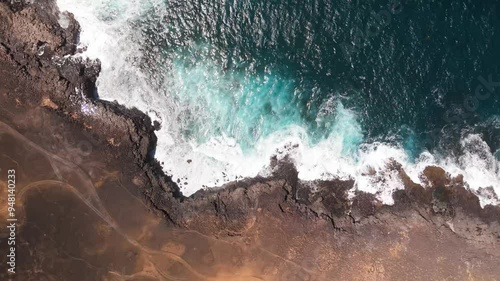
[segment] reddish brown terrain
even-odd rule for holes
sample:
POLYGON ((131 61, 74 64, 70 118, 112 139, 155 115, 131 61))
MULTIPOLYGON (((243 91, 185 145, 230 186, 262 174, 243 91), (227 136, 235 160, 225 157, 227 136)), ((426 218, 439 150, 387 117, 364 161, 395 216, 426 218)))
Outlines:
POLYGON ((397 170, 407 188, 394 193, 394 206, 383 206, 373 195, 360 193, 349 201, 347 192, 354 184, 348 181, 301 182, 292 164, 275 160, 273 177, 248 179, 232 183, 217 189, 201 191, 188 198, 184 197, 175 183, 165 176, 153 155, 156 139, 150 119, 140 111, 97 99, 95 84, 100 62, 71 58, 75 51, 80 27, 70 14, 70 25, 65 29, 58 24, 58 11, 54 0, 41 0, 34 3, 0 1, 0 222, 7 224, 7 170, 16 169, 16 274, 7 273, 8 229, 3 226, 0 231, 0 280, 62 280, 66 281, 93 280, 281 280, 285 281, 348 280, 500 280, 500 208, 496 206, 481 208, 477 197, 466 189, 461 178, 452 178, 441 168, 428 167, 422 176, 429 186, 425 188, 412 182, 396 162, 388 168, 397 170))

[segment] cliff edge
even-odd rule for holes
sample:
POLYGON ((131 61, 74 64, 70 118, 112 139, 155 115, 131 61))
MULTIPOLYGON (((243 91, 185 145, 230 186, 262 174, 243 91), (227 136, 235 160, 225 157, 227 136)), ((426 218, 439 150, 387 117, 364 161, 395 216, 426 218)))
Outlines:
MULTIPOLYGON (((461 177, 452 177, 440 167, 427 167, 422 174, 426 187, 413 183, 397 162, 387 168, 394 170, 405 184, 405 189, 394 192, 394 206, 382 205, 373 195, 359 192, 350 197, 353 182, 340 180, 308 182, 300 182, 293 164, 270 159, 274 169, 272 177, 247 179, 209 190, 202 190, 190 197, 184 197, 175 183, 163 173, 160 164, 153 158, 156 141, 155 128, 148 116, 137 109, 99 99, 95 83, 100 71, 100 62, 76 57, 80 27, 71 14, 59 11, 54 0, 42 0, 32 3, 28 1, 0 1, 0 120, 4 126, 2 132, 35 144, 51 164, 36 175, 32 166, 25 173, 25 186, 44 176, 73 186, 73 192, 117 235, 126 238, 123 243, 133 245, 138 257, 129 264, 106 252, 107 260, 100 251, 90 253, 84 250, 97 242, 89 240, 78 245, 54 243, 53 248, 62 249, 47 255, 27 250, 34 241, 42 246, 44 240, 30 240, 32 236, 43 235, 27 228, 21 228, 19 238, 26 243, 25 262, 20 258, 20 280, 126 280, 173 280, 180 277, 190 280, 395 280, 497 280, 500 275, 500 207, 488 205, 481 209, 477 196, 468 190, 461 177), (67 259, 66 254, 81 260, 100 259, 99 267, 73 263, 75 269, 85 268, 82 274, 75 276, 68 272, 56 271, 53 266, 41 261, 46 257, 67 259), (156 250, 178 262, 162 266, 156 250), (135 219, 133 213, 123 218, 117 210, 144 213, 143 219, 135 219), (115 192, 133 195, 120 201, 123 195, 115 192), (140 199, 141 204, 133 203, 130 198, 140 199), (63 162, 65 168, 54 169, 63 162)), ((26 199, 22 204, 27 220, 37 221, 28 210, 37 202, 26 199)), ((4 145, 0 149, 0 154, 7 155, 21 155, 4 145)))

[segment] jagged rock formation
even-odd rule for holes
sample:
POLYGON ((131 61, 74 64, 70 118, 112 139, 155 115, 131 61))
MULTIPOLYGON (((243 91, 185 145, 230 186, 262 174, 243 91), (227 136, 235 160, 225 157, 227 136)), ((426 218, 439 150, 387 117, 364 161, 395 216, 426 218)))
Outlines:
MULTIPOLYGON (((122 252, 86 252, 99 239, 76 244, 29 239, 38 235, 25 224, 21 229, 18 238, 26 244, 20 247, 21 254, 19 280, 125 280, 168 280, 182 277, 192 280, 442 280, 497 280, 500 275, 500 208, 496 206, 481 208, 478 198, 467 190, 461 178, 452 178, 439 167, 427 167, 422 176, 428 184, 425 188, 412 182, 401 167, 393 164, 406 188, 394 193, 394 206, 383 206, 372 194, 358 193, 350 200, 347 195, 354 183, 350 181, 301 182, 293 165, 287 162, 275 163, 274 175, 269 178, 254 178, 228 184, 221 188, 201 191, 188 198, 183 196, 174 182, 164 175, 153 154, 156 143, 155 129, 148 116, 136 109, 98 99, 95 83, 100 70, 99 62, 76 58, 79 26, 71 14, 59 12, 54 0, 42 0, 31 4, 26 1, 0 1, 0 121, 39 146, 47 159, 61 158, 67 168, 55 169, 54 164, 39 174, 27 170, 24 185, 41 174, 72 185, 79 195, 85 194, 81 186, 87 186, 90 195, 81 200, 95 212, 118 236, 127 238, 117 248, 129 246, 136 249, 130 263, 117 258, 122 252), (44 262, 45 258, 62 258, 61 264, 85 272, 78 275, 68 272, 55 270, 53 266, 44 262), (58 249, 46 254, 29 249, 31 241, 58 249), (67 247, 75 247, 71 259, 63 260, 68 251, 67 247), (82 140, 92 148, 82 155, 82 140), (141 198, 141 205, 129 198, 129 194, 141 198), (86 158, 75 162, 75 153, 86 158), (92 265, 91 259, 100 260, 99 266, 92 265), (133 213, 141 213, 142 219, 135 219, 133 213), (129 213, 123 218, 117 210, 129 213), (170 258, 174 261, 167 265, 162 263, 170 258), (161 223, 154 220, 162 217, 161 223)), ((41 223, 29 211, 36 204, 36 198, 22 202, 26 220, 41 223)), ((115 245, 98 231, 96 237, 115 245)), ((8 155, 10 148, 0 147, 0 154, 8 155)), ((79 225, 78 231, 87 231, 86 225, 79 225)), ((61 197, 76 203, 81 199, 61 197)), ((57 226, 64 230, 65 223, 57 226)))

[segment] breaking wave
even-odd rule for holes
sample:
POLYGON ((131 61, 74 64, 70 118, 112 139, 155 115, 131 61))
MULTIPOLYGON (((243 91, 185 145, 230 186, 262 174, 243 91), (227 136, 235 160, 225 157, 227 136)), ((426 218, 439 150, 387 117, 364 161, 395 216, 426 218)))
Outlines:
MULTIPOLYGON (((409 31, 399 29, 406 8, 393 4, 380 6, 373 1, 363 6, 344 1, 238 1, 110 0, 58 0, 59 8, 74 13, 82 27, 80 48, 83 56, 101 59, 102 70, 97 84, 101 98, 140 108, 161 124, 156 157, 187 196, 202 188, 218 186, 231 181, 270 173, 270 156, 289 157, 295 162, 301 180, 333 179, 355 179, 356 189, 376 194, 385 204, 392 204, 392 192, 403 187, 400 176, 388 167, 396 161, 403 167, 413 181, 423 184, 421 171, 428 165, 441 166, 452 175, 462 174, 469 188, 477 192, 481 188, 491 187, 500 194, 500 172, 498 142, 500 127, 494 120, 500 115, 496 99, 454 123, 442 117, 446 110, 460 104, 464 97, 456 94, 454 80, 473 79, 479 68, 489 69, 487 65, 477 66, 489 50, 483 41, 475 41, 466 49, 478 57, 457 65, 449 63, 455 58, 451 52, 439 51, 448 41, 426 39, 420 27, 428 13, 425 7, 413 10, 409 31), (356 39, 356 32, 370 23, 374 11, 376 23, 356 39), (389 15, 382 23, 379 15, 389 15), (445 62, 436 64, 436 57, 445 62)), ((487 8, 469 3, 467 7, 452 5, 450 9, 455 24, 476 28, 482 33, 492 33, 496 28, 487 17, 473 16, 487 8), (473 23, 467 21, 471 12, 473 23)), ((481 204, 498 204, 499 200, 492 196, 481 196, 481 204)), ((472 92, 476 85, 472 82, 463 86, 465 91, 472 92)), ((450 32, 435 23, 434 32, 450 32)))

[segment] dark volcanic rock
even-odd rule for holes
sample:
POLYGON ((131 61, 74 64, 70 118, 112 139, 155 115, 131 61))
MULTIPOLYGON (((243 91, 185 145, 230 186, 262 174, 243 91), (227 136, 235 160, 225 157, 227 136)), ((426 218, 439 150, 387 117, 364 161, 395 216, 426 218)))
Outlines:
MULTIPOLYGON (((78 124, 104 146, 115 152, 111 157, 132 156, 136 164, 145 167, 151 179, 163 174, 160 167, 152 157, 156 142, 153 126, 149 117, 135 108, 130 109, 112 102, 96 100, 97 95, 95 83, 100 70, 100 62, 66 55, 75 55, 79 26, 72 14, 59 12, 54 1, 46 0, 27 5, 17 1, 16 4, 0 3, 0 52, 2 81, 1 88, 3 108, 13 107, 26 112, 35 109, 43 108, 66 118, 70 122, 78 124), (63 28, 58 23, 60 17, 64 17, 68 27, 63 28)), ((165 176, 165 180, 154 179, 156 185, 163 184, 162 190, 179 195, 178 188, 173 184, 167 184, 168 180, 165 176)), ((20 130, 29 130, 29 124, 17 124, 20 130)), ((4 116, 5 120, 15 124, 15 120, 9 120, 9 116, 4 116)))
MULTIPOLYGON (((191 280, 462 280, 469 278, 492 281, 500 275, 500 210, 498 206, 481 207, 477 196, 470 192, 460 177, 452 178, 441 168, 429 167, 423 172, 424 187, 412 182, 397 162, 388 168, 398 173, 406 189, 394 192, 394 206, 382 205, 374 195, 359 192, 348 198, 355 182, 338 180, 311 182, 301 182, 291 161, 270 160, 275 174, 269 178, 254 178, 230 183, 220 188, 200 191, 188 198, 182 196, 176 184, 167 177, 154 157, 156 138, 154 131, 161 127, 139 110, 98 99, 95 83, 100 70, 99 62, 75 57, 79 26, 71 14, 59 12, 53 0, 43 0, 30 5, 28 1, 0 1, 0 126, 8 132, 7 126, 36 144, 48 159, 64 162, 72 168, 60 171, 47 164, 25 170, 26 177, 40 177, 54 189, 63 182, 74 187, 87 186, 92 192, 79 197, 49 193, 79 206, 72 216, 80 216, 89 224, 77 224, 78 230, 89 235, 98 234, 99 239, 82 239, 82 245, 73 242, 55 243, 33 228, 34 223, 24 226, 21 237, 27 246, 26 251, 33 263, 33 272, 25 264, 25 280, 118 280, 118 276, 133 280, 165 280, 179 278, 191 280), (53 271, 54 265, 43 261, 57 259, 61 264, 70 263, 73 272, 53 271), (44 255, 30 248, 45 244, 49 249, 62 248, 44 255), (90 219, 85 206, 90 206, 96 221, 105 220, 104 227, 90 219), (114 233, 120 238, 109 238, 108 233, 114 233), (77 270, 83 270, 78 276, 72 273, 77 270), (77 181, 77 174, 86 179, 77 181), (101 249, 90 251, 97 244, 101 249), (97 265, 93 264, 94 259, 102 262, 97 265), (146 207, 155 214, 147 213, 146 207)), ((39 227, 53 224, 37 217, 36 197, 50 209, 50 200, 40 194, 26 198, 26 218, 41 222, 39 227)), ((70 221, 57 227, 43 230, 58 235, 68 227, 76 227, 70 221)), ((2 147, 0 154, 16 153, 2 147)), ((71 235, 60 235, 61 242, 71 235)), ((68 218, 54 210, 62 220, 68 218)))

